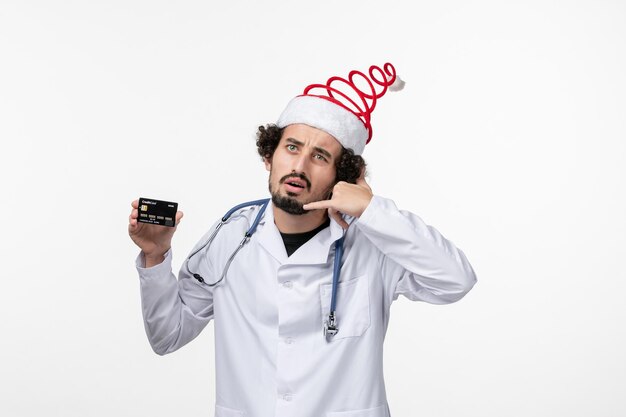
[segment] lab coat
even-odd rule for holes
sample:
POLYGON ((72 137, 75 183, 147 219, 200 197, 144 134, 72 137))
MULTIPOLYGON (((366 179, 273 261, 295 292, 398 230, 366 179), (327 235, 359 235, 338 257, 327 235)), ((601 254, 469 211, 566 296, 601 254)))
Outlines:
MULTIPOLYGON (((415 214, 399 210, 391 200, 375 195, 360 218, 346 218, 351 224, 345 234, 344 251, 337 294, 337 333, 329 343, 323 335, 323 325, 329 311, 335 241, 343 235, 343 229, 334 221, 288 257, 280 234, 274 223, 273 208, 270 203, 254 235, 235 257, 224 280, 215 287, 209 287, 190 276, 183 263, 177 280, 171 270, 172 250, 167 251, 163 263, 144 269, 143 253, 138 254, 136 265, 139 275, 145 329, 153 350, 161 355, 173 352, 195 338, 210 321, 214 320, 216 368, 215 417, 389 417, 383 374, 383 343, 388 324, 391 304, 400 294, 412 300, 438 304, 452 303, 462 298, 476 283, 475 274, 464 253, 415 214)), ((258 213, 259 206, 236 212, 217 235, 210 248, 205 248, 190 260, 189 268, 209 281, 216 281, 221 276, 224 266, 258 213)), ((191 251, 198 249, 211 233, 212 228, 191 251)))

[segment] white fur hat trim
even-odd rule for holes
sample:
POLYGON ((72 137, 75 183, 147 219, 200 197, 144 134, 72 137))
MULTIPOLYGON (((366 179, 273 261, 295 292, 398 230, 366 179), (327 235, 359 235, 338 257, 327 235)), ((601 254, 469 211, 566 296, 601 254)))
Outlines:
POLYGON ((341 106, 323 98, 312 96, 297 96, 290 101, 285 109, 280 116, 277 122, 278 127, 283 128, 289 125, 301 123, 320 129, 331 135, 340 142, 343 147, 348 149, 352 149, 355 155, 360 155, 363 153, 368 136, 368 132, 365 127, 364 123, 352 112, 341 106))

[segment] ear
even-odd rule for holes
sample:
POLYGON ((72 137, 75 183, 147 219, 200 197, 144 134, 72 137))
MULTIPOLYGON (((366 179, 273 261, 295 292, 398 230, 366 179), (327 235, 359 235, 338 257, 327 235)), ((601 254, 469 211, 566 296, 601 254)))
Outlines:
POLYGON ((263 160, 267 171, 270 171, 271 169, 271 160, 266 157, 264 157, 263 160))

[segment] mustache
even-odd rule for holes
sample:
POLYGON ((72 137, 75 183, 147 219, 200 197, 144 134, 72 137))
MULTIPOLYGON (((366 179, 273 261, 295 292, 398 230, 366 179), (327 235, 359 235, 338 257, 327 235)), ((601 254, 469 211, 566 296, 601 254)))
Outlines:
POLYGON ((291 178, 298 178, 302 180, 306 183, 308 191, 311 187, 311 183, 310 181, 305 175, 301 173, 299 174, 295 173, 291 173, 282 177, 278 183, 282 184, 286 181, 291 178))

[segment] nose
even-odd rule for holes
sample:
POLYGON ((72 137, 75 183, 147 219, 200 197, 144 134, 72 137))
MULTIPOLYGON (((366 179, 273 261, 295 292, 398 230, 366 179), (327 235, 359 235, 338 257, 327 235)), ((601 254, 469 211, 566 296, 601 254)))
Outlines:
POLYGON ((308 161, 309 159, 306 152, 301 152, 301 153, 297 155, 295 161, 294 160, 293 171, 294 171, 298 173, 305 173, 308 165, 308 161))

